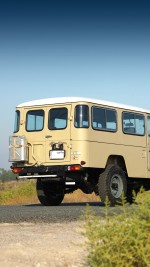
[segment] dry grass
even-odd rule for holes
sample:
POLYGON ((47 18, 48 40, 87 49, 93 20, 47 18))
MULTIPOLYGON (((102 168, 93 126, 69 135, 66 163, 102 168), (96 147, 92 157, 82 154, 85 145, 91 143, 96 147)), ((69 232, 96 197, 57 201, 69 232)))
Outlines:
POLYGON ((39 202, 36 196, 29 196, 31 197, 23 196, 17 196, 17 197, 10 199, 8 199, 2 203, 0 203, 0 205, 11 205, 26 204, 34 204, 39 203, 39 202))
POLYGON ((71 194, 66 194, 64 198, 64 201, 62 202, 98 202, 100 201, 99 196, 96 196, 95 193, 90 194, 86 194, 84 193, 80 190, 77 190, 71 194))
MULTIPOLYGON (((28 180, 24 181, 18 181, 20 182, 14 181, 2 183, 0 181, 0 205, 7 205, 26 204, 30 204, 39 203, 39 201, 36 195, 36 187, 35 183, 37 183, 33 180, 28 180)), ((63 202, 100 202, 99 197, 94 194, 85 194, 80 190, 76 190, 76 191, 70 194, 66 194, 64 198, 63 202)))
POLYGON ((11 181, 11 182, 0 183, 0 205, 16 205, 14 204, 37 203, 38 201, 38 200, 36 196, 35 186, 35 182, 33 181, 18 181, 20 182, 15 181, 11 181))

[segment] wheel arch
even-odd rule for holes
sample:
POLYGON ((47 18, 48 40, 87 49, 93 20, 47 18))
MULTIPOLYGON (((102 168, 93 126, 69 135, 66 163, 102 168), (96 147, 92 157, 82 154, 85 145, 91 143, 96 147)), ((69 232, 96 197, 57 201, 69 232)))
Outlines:
POLYGON ((105 170, 107 166, 111 164, 117 165, 122 168, 123 172, 124 171, 128 178, 128 174, 125 161, 124 157, 121 155, 110 155, 107 160, 105 168, 105 170))

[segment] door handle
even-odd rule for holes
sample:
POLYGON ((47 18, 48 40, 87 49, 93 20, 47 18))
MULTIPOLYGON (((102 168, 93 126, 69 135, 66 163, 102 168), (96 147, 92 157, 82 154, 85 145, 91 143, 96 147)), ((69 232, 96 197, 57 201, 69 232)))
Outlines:
POLYGON ((49 135, 45 135, 45 138, 51 138, 53 136, 49 135))

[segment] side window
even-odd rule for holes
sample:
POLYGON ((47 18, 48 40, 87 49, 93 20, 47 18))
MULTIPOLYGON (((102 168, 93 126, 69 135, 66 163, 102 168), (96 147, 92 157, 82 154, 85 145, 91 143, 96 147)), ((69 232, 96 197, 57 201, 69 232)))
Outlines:
POLYGON ((15 117, 14 128, 14 133, 15 133, 19 131, 20 121, 20 111, 17 110, 15 113, 15 117))
POLYGON ((123 132, 128 134, 143 135, 145 134, 145 122, 144 115, 132 113, 127 112, 123 112, 123 132))
POLYGON ((27 112, 26 121, 26 130, 29 131, 41 131, 43 129, 44 125, 44 111, 42 110, 32 110, 27 112))
POLYGON ((88 128, 89 126, 89 107, 86 105, 77 105, 75 108, 75 115, 74 126, 77 128, 88 128))
POLYGON ((93 129, 100 130, 110 131, 114 131, 114 133, 117 129, 117 126, 116 111, 111 109, 106 109, 97 107, 93 107, 92 110, 92 125, 93 129))
POLYGON ((148 116, 148 135, 150 138, 150 116, 148 116))
POLYGON ((68 112, 67 108, 54 108, 50 109, 49 113, 48 128, 51 130, 56 130, 65 129, 67 126, 68 112))
POLYGON ((116 111, 112 110, 106 109, 106 128, 107 130, 111 130, 114 131, 112 130, 116 131, 117 127, 116 115, 116 111))

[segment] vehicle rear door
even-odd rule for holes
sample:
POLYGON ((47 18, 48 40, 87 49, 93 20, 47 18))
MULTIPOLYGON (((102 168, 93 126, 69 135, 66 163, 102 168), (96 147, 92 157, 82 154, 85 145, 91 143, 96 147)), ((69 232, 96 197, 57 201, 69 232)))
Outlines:
POLYGON ((148 125, 148 170, 150 170, 150 116, 148 116, 148 123, 147 121, 148 125))
POLYGON ((45 135, 46 145, 45 152, 46 150, 46 163, 51 163, 51 165, 60 164, 65 164, 65 163, 70 161, 70 152, 71 146, 70 148, 71 134, 71 105, 67 104, 64 105, 55 105, 47 107, 48 122, 47 131, 45 135))
POLYGON ((28 146, 29 154, 29 164, 33 164, 40 165, 44 163, 45 161, 45 121, 46 109, 43 107, 36 107, 38 108, 33 107, 25 108, 25 112, 24 117, 25 115, 24 121, 25 119, 25 124, 24 124, 28 146))

